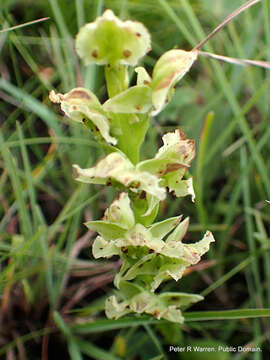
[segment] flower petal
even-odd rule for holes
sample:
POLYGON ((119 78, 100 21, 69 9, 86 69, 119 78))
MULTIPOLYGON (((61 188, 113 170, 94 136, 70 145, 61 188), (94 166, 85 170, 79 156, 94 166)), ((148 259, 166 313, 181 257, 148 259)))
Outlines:
POLYGON ((192 51, 188 52, 183 50, 175 49, 167 52, 162 55, 157 62, 154 68, 153 73, 152 89, 153 91, 152 96, 152 100, 154 109, 151 113, 152 117, 153 116, 157 115, 165 106, 168 101, 170 96, 170 92, 175 84, 187 73, 194 62, 197 59, 198 53, 197 51, 192 51))
POLYGON ((120 253, 120 249, 112 242, 108 242, 103 238, 99 236, 95 239, 95 240, 92 247, 92 252, 95 259, 103 257, 105 258, 109 258, 115 255, 119 255, 120 253))
POLYGON ((184 321, 180 307, 200 301, 204 298, 200 295, 180 293, 166 293, 158 295, 146 291, 142 291, 129 299, 119 302, 116 296, 111 296, 106 300, 105 307, 106 315, 110 318, 116 319, 131 312, 140 313, 138 314, 145 313, 153 315, 156 319, 166 319, 173 322, 179 323, 183 323, 184 321))
POLYGON ((154 159, 146 160, 138 164, 137 167, 140 171, 146 171, 163 179, 162 186, 170 188, 168 189, 174 192, 177 197, 183 197, 188 195, 192 195, 192 201, 194 201, 195 197, 192 180, 192 176, 187 180, 182 180, 187 168, 188 168, 195 155, 195 144, 193 140, 186 139, 185 135, 178 129, 174 132, 165 134, 162 138, 164 145, 159 150, 154 159))
POLYGON ((151 93, 151 88, 142 84, 141 86, 133 86, 126 90, 111 98, 104 103, 103 108, 106 111, 116 113, 125 113, 129 114, 138 113, 145 113, 149 111, 152 106, 151 93))
POLYGON ((143 67, 138 67, 134 69, 137 74, 137 85, 150 85, 152 80, 150 76, 147 72, 143 67))
POLYGON ((102 16, 97 18, 95 22, 89 23, 83 26, 80 30, 77 36, 75 45, 77 53, 84 61, 87 65, 94 63, 101 65, 109 64, 113 66, 118 64, 127 65, 136 65, 140 58, 144 56, 151 48, 151 43, 150 34, 142 23, 131 21, 122 22, 119 18, 115 16, 112 10, 106 10, 102 16))
POLYGON ((76 88, 65 94, 57 94, 53 91, 50 92, 50 100, 55 103, 60 103, 62 109, 66 116, 77 122, 85 122, 86 119, 89 119, 100 133, 100 134, 107 142, 115 145, 117 142, 117 140, 109 135, 110 127, 109 122, 105 115, 100 103, 96 96, 89 90, 82 88, 76 88))
POLYGON ((83 182, 99 184, 107 184, 115 181, 134 192, 144 191, 162 200, 166 198, 165 189, 159 186, 159 179, 150 173, 137 170, 129 160, 122 154, 118 152, 113 152, 103 159, 99 161, 97 165, 88 169, 82 169, 77 165, 72 165, 76 172, 76 180, 83 182))

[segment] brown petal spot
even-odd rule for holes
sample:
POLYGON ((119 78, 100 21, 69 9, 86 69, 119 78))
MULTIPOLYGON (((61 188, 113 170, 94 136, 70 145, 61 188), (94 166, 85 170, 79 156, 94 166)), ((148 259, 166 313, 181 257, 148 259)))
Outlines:
POLYGON ((92 56, 95 58, 99 57, 98 56, 98 52, 99 51, 95 50, 92 52, 92 56))
POLYGON ((164 172, 164 175, 166 175, 166 174, 180 169, 181 168, 186 168, 186 166, 181 164, 173 163, 171 164, 167 164, 166 168, 164 172))
POLYGON ((131 51, 126 49, 126 50, 123 51, 124 58, 125 57, 127 58, 130 57, 132 53, 131 52, 131 51))
POLYGON ((74 90, 70 92, 65 98, 65 100, 74 99, 91 99, 90 95, 86 92, 82 90, 74 90))
POLYGON ((158 85, 155 90, 159 90, 169 87, 171 83, 176 73, 177 72, 173 72, 170 74, 161 81, 158 85))
POLYGON ((146 192, 144 191, 142 191, 139 197, 141 199, 145 199, 146 197, 146 192))
POLYGON ((138 31, 136 34, 137 37, 141 37, 142 36, 138 31))

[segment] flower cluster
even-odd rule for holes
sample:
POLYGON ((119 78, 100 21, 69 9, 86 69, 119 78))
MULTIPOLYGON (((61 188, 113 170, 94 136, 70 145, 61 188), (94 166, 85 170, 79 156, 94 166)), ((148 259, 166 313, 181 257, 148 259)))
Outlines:
POLYGON ((83 169, 78 165, 74 165, 76 180, 87 183, 114 186, 119 192, 118 196, 106 211, 102 220, 86 222, 85 226, 98 233, 93 245, 93 257, 98 258, 109 258, 117 254, 122 259, 122 266, 114 281, 117 290, 116 294, 107 299, 105 311, 109 318, 117 318, 131 312, 151 314, 159 319, 164 318, 170 321, 184 322, 180 307, 202 300, 202 296, 183 293, 155 293, 161 283, 170 279, 179 280, 188 266, 198 263, 202 255, 208 251, 210 243, 215 240, 208 230, 201 241, 189 245, 182 242, 188 228, 189 218, 182 220, 182 216, 175 217, 159 222, 154 222, 157 215, 160 201, 165 200, 167 192, 172 192, 177 198, 190 195, 193 202, 195 198, 192 181, 192 177, 186 178, 189 166, 195 155, 194 141, 190 140, 178 129, 163 136, 163 144, 152 159, 140 161, 140 148, 143 142, 152 116, 159 114, 172 97, 175 84, 187 73, 199 54, 195 51, 171 50, 162 55, 154 66, 151 77, 143 67, 136 67, 137 80, 135 86, 129 86, 129 77, 128 66, 136 66, 138 62, 151 48, 151 40, 147 29, 140 23, 132 21, 122 21, 114 15, 111 10, 107 10, 97 20, 82 27, 76 39, 76 51, 86 64, 94 63, 105 66, 105 74, 108 96, 108 100, 101 104, 98 98, 90 90, 83 88, 76 88, 65 94, 50 93, 51 102, 59 103, 66 116, 75 121, 80 122, 93 132, 96 139, 106 150, 106 155, 93 168, 83 169))

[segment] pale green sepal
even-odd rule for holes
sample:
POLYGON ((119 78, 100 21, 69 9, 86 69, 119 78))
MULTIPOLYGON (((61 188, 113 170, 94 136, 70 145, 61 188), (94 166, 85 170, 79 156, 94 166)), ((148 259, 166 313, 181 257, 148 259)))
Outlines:
POLYGON ((151 223, 153 222, 156 217, 158 209, 159 209, 159 204, 160 200, 157 197, 147 194, 146 201, 147 199, 148 209, 142 216, 151 218, 151 216, 153 216, 153 220, 151 223))
MULTIPOLYGON (((116 275, 114 279, 114 286, 119 289, 120 289, 120 285, 123 283, 126 278, 126 274, 129 270, 136 262, 136 258, 134 259, 133 259, 124 253, 122 252, 121 256, 122 260, 122 264, 121 267, 119 271, 116 275)), ((128 249, 127 248, 123 248, 126 249, 128 252, 128 249)), ((131 284, 130 282, 129 284, 131 284)))
POLYGON ((164 144, 158 151, 154 158, 154 159, 147 160, 140 162, 137 166, 137 168, 143 171, 148 171, 160 177, 164 177, 168 174, 173 173, 177 171, 183 176, 186 170, 189 166, 195 155, 195 142, 192 140, 186 139, 185 135, 178 129, 173 133, 169 133, 165 134, 162 138, 164 144))
POLYGON ((154 159, 146 160, 138 164, 137 168, 142 171, 146 171, 163 179, 162 186, 170 188, 168 189, 174 192, 177 197, 181 197, 191 195, 192 197, 192 201, 194 201, 195 195, 191 176, 188 180, 182 180, 187 168, 188 168, 195 155, 195 144, 193 140, 186 139, 185 135, 178 129, 174 132, 165 134, 162 138, 164 145, 159 150, 154 159))
POLYGON ((189 223, 189 217, 187 217, 181 222, 180 222, 171 235, 170 234, 166 240, 166 242, 168 245, 172 245, 174 243, 181 242, 184 237, 185 236, 188 229, 189 223))
POLYGON ((86 169, 82 169, 77 165, 73 165, 76 175, 75 179, 82 182, 100 184, 110 184, 112 180, 113 180, 135 192, 144 191, 156 197, 161 200, 164 200, 166 196, 165 189, 159 186, 159 179, 155 176, 147 172, 143 172, 136 169, 130 161, 120 153, 114 152, 98 162, 97 165, 92 168, 86 169))
POLYGON ((133 228, 126 232, 124 238, 116 240, 116 245, 119 247, 133 246, 136 247, 144 247, 144 246, 156 252, 160 252, 164 246, 164 242, 161 239, 157 238, 153 238, 150 231, 142 225, 140 224, 136 224, 133 228))
POLYGON ((137 74, 137 85, 150 85, 150 84, 152 80, 151 78, 145 69, 145 68, 141 67, 138 67, 134 69, 137 74))
MULTIPOLYGON (((212 233, 209 231, 207 231, 204 236, 203 239, 195 243, 191 244, 184 244, 191 252, 196 253, 197 253, 199 257, 200 257, 209 251, 210 244, 211 242, 215 242, 215 240, 212 233)), ((199 258, 198 262, 200 260, 199 258)))
POLYGON ((136 223, 140 223, 146 226, 152 225, 158 213, 160 200, 157 198, 147 193, 143 194, 138 194, 132 193, 130 194, 131 196, 132 204, 136 221, 136 223))
POLYGON ((150 35, 144 25, 138 22, 130 21, 123 22, 119 18, 115 16, 112 10, 106 10, 101 17, 98 17, 95 22, 89 23, 83 26, 80 30, 76 38, 75 46, 78 54, 83 60, 87 64, 95 63, 101 65, 109 64, 112 66, 119 64, 126 65, 136 65, 140 58, 144 56, 147 52, 151 50, 151 42, 150 35))
POLYGON ((177 173, 171 173, 166 176, 166 179, 167 185, 171 191, 174 191, 176 197, 184 197, 190 195, 193 202, 195 201, 195 194, 193 186, 193 179, 194 178, 190 177, 186 180, 179 180, 180 175, 177 173))
POLYGON ((177 216, 179 217, 173 217, 160 222, 156 223, 151 226, 150 226, 149 230, 148 230, 153 238, 161 240, 162 239, 172 230, 176 227, 176 226, 181 220, 182 216, 177 216))
POLYGON ((119 283, 119 289, 122 294, 128 299, 144 291, 145 289, 141 286, 133 282, 124 281, 121 281, 120 285, 119 283))
MULTIPOLYGON (((170 235, 171 239, 166 244, 162 250, 162 255, 167 256, 172 258, 176 258, 181 259, 191 265, 197 264, 200 260, 201 256, 205 254, 209 249, 210 243, 215 241, 213 236, 211 232, 207 231, 204 236, 203 239, 196 243, 190 244, 186 244, 176 240, 172 241, 174 233, 170 235)), ((178 230, 176 227, 175 233, 177 234, 178 230)))
POLYGON ((177 292, 165 292, 159 295, 159 299, 165 302, 169 305, 186 306, 203 300, 205 298, 204 297, 200 295, 187 293, 177 292))
POLYGON ((149 289, 152 293, 157 289, 162 282, 167 280, 171 277, 176 281, 180 279, 186 269, 190 265, 188 262, 181 259, 166 257, 162 255, 154 253, 152 253, 144 256, 140 259, 137 262, 133 263, 127 259, 124 259, 120 272, 116 275, 115 280, 115 286, 119 288, 119 284, 123 281, 129 281, 135 279, 139 279, 143 280, 146 279, 146 281, 149 285, 149 289))
POLYGON ((95 240, 92 247, 92 252, 95 259, 103 257, 105 258, 109 258, 115 255, 120 255, 120 250, 118 247, 117 248, 113 242, 108 242, 104 239, 102 237, 98 236, 95 240))
POLYGON ((177 129, 173 132, 168 132, 162 137, 163 145, 158 151, 154 159, 163 159, 169 160, 173 163, 180 164, 184 166, 188 167, 195 156, 195 140, 186 139, 185 134, 179 129, 177 129))
POLYGON ((115 280, 115 284, 119 289, 121 283, 124 281, 129 281, 135 279, 137 276, 142 275, 154 276, 159 272, 160 262, 155 253, 151 253, 144 256, 142 258, 132 265, 131 262, 126 259, 123 262, 121 270, 119 274, 117 274, 117 278, 115 280))
POLYGON ((71 119, 77 122, 85 123, 88 118, 91 121, 100 133, 100 134, 107 142, 115 145, 117 142, 116 138, 110 136, 110 127, 109 122, 105 115, 100 103, 96 96, 89 90, 82 88, 76 88, 65 94, 57 94, 52 90, 50 93, 50 100, 55 103, 60 103, 62 111, 71 119))
POLYGON ((119 113, 125 113, 129 114, 134 113, 147 113, 152 106, 151 93, 151 88, 142 84, 141 86, 134 86, 122 92, 108 100, 103 104, 103 109, 108 112, 119 113))
POLYGON ((108 319, 117 319, 132 312, 132 309, 130 309, 128 301, 118 302, 116 296, 113 295, 113 296, 108 297, 105 302, 105 313, 108 319))
POLYGON ((90 221, 83 224, 89 229, 93 231, 98 232, 106 241, 115 240, 125 235, 126 229, 123 228, 113 223, 111 223, 100 220, 101 221, 90 221))
POLYGON ((123 192, 118 197, 106 210, 104 216, 103 221, 114 223, 120 226, 125 229, 130 229, 135 223, 134 215, 131 207, 131 203, 128 194, 123 192))
POLYGON ((159 59, 155 65, 153 72, 152 89, 153 89, 152 98, 154 109, 151 113, 152 117, 156 115, 164 108, 166 104, 169 100, 169 92, 178 81, 187 73, 194 62, 197 58, 198 54, 198 51, 192 51, 188 52, 183 50, 175 49, 167 52, 162 55, 159 59))
POLYGON ((176 281, 177 281, 182 278, 183 275, 186 269, 189 265, 189 263, 181 259, 172 258, 166 257, 163 258, 163 264, 156 273, 151 283, 151 292, 153 292, 159 287, 161 283, 168 280, 172 278, 176 281))

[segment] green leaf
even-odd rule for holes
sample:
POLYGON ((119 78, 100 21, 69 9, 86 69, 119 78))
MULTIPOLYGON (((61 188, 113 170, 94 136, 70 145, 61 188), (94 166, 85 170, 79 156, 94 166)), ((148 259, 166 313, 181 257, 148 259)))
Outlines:
POLYGON ((88 334, 102 332, 115 330, 135 327, 147 324, 155 324, 160 322, 148 316, 143 316, 137 317, 133 316, 131 317, 127 317, 123 319, 112 320, 108 319, 104 319, 82 323, 80 324, 72 325, 71 328, 74 333, 81 334, 88 334))
POLYGON ((270 317, 270 309, 268 308, 261 308, 257 309, 242 309, 228 310, 208 311, 188 312, 184 314, 185 320, 186 321, 198 321, 221 320, 234 320, 238 319, 259 318, 270 317))

